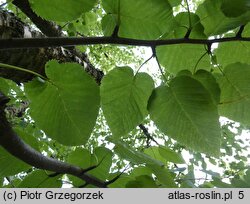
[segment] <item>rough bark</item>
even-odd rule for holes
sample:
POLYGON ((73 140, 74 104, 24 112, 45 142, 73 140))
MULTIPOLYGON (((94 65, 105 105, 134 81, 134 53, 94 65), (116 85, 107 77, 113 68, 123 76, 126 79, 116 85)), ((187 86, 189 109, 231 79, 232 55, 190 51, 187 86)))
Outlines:
POLYGON ((19 8, 22 12, 26 14, 35 25, 40 29, 43 34, 49 37, 56 37, 63 36, 63 32, 62 32, 61 28, 54 23, 53 22, 47 21, 36 15, 30 7, 28 0, 14 0, 12 3, 19 8))
MULTIPOLYGON (((95 68, 89 61, 86 55, 83 53, 78 52, 74 49, 66 49, 62 47, 55 48, 45 48, 23 49, 4 50, 0 50, 0 62, 3 63, 13 65, 34 71, 40 74, 44 75, 44 69, 46 62, 52 59, 55 59, 61 62, 74 62, 82 65, 87 72, 94 77, 94 78, 99 84, 103 76, 103 72, 95 68)), ((33 29, 29 26, 25 24, 13 14, 6 11, 0 10, 0 39, 19 38, 32 38, 45 37, 42 33, 33 29)), ((29 80, 34 76, 23 72, 4 69, 0 69, 0 76, 13 80, 19 83, 29 80)))

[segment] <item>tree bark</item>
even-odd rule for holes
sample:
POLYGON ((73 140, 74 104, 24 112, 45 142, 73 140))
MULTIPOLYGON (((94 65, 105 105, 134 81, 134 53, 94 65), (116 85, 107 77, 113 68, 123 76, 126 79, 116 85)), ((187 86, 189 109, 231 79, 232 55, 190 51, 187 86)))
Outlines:
MULTIPOLYGON (((44 70, 46 62, 50 60, 55 59, 61 62, 74 62, 82 65, 84 68, 96 81, 99 84, 103 76, 103 72, 95 68, 89 61, 86 54, 78 52, 74 49, 68 49, 61 47, 56 48, 45 48, 23 49, 4 50, 0 50, 0 62, 20 67, 34 71, 42 75, 46 75, 45 74, 44 70)), ((0 39, 21 38, 35 38, 46 37, 42 33, 31 28, 31 27, 24 23, 13 14, 6 11, 0 10, 0 39)), ((33 76, 29 74, 20 71, 10 70, 0 68, 0 77, 8 78, 19 83, 24 82, 30 80, 33 76)))

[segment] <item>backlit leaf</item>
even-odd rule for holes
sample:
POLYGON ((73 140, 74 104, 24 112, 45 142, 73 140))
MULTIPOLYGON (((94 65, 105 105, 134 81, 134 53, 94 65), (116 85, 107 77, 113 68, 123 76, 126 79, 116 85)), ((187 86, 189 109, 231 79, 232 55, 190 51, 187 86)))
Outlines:
POLYGON ((105 117, 110 128, 112 132, 115 137, 119 137, 123 136, 127 134, 143 121, 143 119, 148 115, 147 108, 147 103, 150 96, 154 87, 154 83, 152 79, 148 74, 144 73, 139 73, 134 75, 132 68, 127 67, 112 69, 104 78, 102 82, 101 89, 101 95, 102 107, 105 117))
POLYGON ((95 82, 83 69, 80 65, 71 63, 60 64, 55 61, 49 61, 46 66, 46 73, 49 81, 44 82, 35 80, 25 85, 25 91, 30 101, 30 112, 37 125, 50 137, 65 145, 80 145, 85 143, 88 139, 94 127, 99 108, 99 88, 95 82))
POLYGON ((55 21, 60 21, 65 22, 73 20, 78 18, 81 14, 90 10, 93 8, 97 1, 95 0, 41 0, 29 0, 30 4, 32 8, 36 13, 38 15, 45 19, 55 21))
POLYGON ((219 119, 217 107, 213 102, 209 93, 200 82, 188 76, 180 76, 173 79, 168 86, 161 86, 156 88, 150 100, 149 107, 150 116, 161 131, 189 148, 199 152, 206 153, 210 155, 217 156, 219 155, 221 133, 220 132, 219 119))
POLYGON ((233 64, 229 65, 225 68, 223 72, 224 74, 220 84, 221 92, 221 103, 219 109, 221 115, 227 117, 232 120, 240 122, 246 125, 250 125, 250 116, 248 111, 250 108, 250 82, 249 84, 250 78, 250 65, 246 64, 238 63, 233 64))

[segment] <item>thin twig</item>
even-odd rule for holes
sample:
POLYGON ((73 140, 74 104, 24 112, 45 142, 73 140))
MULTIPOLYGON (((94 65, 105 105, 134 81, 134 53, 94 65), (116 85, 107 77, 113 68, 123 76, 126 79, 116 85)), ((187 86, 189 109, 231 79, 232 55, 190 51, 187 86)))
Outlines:
POLYGON ((156 47, 154 46, 150 47, 152 48, 153 55, 156 60, 156 61, 158 65, 158 67, 165 82, 166 84, 167 80, 167 79, 160 64, 159 59, 156 53, 156 47))
POLYGON ((150 57, 141 64, 136 73, 136 75, 137 75, 141 68, 151 60, 154 56, 153 53, 150 57))
POLYGON ((127 169, 128 169, 129 165, 127 165, 124 170, 117 175, 117 176, 110 180, 106 182, 106 186, 107 186, 113 183, 119 179, 124 173, 127 169))
POLYGON ((189 20, 189 27, 186 34, 184 38, 189 38, 190 35, 192 30, 192 26, 191 17, 189 5, 188 0, 185 0, 187 7, 188 14, 189 20))
POLYGON ((88 172, 89 171, 93 170, 94 169, 95 169, 100 166, 100 165, 106 157, 108 154, 106 154, 97 165, 94 165, 82 170, 82 172, 83 174, 88 172))
POLYGON ((142 124, 139 125, 140 128, 143 132, 145 136, 154 142, 158 145, 160 144, 152 137, 148 131, 148 129, 142 124))
POLYGON ((196 64, 195 65, 194 70, 194 74, 196 72, 198 65, 202 59, 206 56, 208 52, 206 51, 198 60, 196 64))

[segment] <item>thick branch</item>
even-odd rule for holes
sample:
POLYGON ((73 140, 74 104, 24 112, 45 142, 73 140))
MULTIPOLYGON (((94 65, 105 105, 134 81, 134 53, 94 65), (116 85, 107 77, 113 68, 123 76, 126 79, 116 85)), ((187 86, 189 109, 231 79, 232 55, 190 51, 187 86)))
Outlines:
MULTIPOLYGON (((49 47, 47 48, 21 49, 11 50, 0 50, 0 62, 20 67, 34 71, 44 76, 44 67, 46 62, 52 59, 55 59, 61 62, 75 62, 81 64, 90 75, 99 83, 103 76, 103 72, 95 68, 89 61, 87 57, 84 53, 80 53, 75 50, 71 49, 69 50, 62 47, 58 47, 54 48, 49 47)), ((34 30, 24 23, 13 14, 6 11, 0 10, 0 39, 23 38, 40 38, 45 36, 39 32, 34 30)), ((0 76, 13 80, 17 82, 21 82, 29 80, 33 78, 33 76, 29 74, 23 72, 4 69, 0 69, 0 76)))
POLYGON ((47 36, 52 37, 56 37, 63 36, 62 29, 61 31, 60 27, 53 23, 49 21, 47 21, 36 15, 30 7, 28 0, 14 0, 12 3, 19 8, 22 12, 26 14, 35 25, 47 36))
POLYGON ((3 109, 4 105, 2 105, 8 101, 0 92, 0 122, 1 120, 0 127, 0 145, 6 149, 9 153, 28 164, 37 168, 51 171, 64 174, 70 174, 76 176, 90 184, 92 184, 98 187, 106 187, 106 183, 86 173, 83 173, 83 169, 79 167, 68 164, 52 158, 46 157, 23 142, 13 130, 7 120, 3 109))
POLYGON ((35 38, 15 39, 17 38, 9 39, 0 39, 0 49, 7 49, 28 48, 51 47, 56 47, 61 46, 65 47, 69 46, 84 45, 107 44, 126 45, 139 46, 154 47, 166 45, 187 44, 193 44, 210 45, 216 43, 221 43, 235 41, 250 41, 250 37, 239 37, 229 37, 214 39, 199 39, 181 38, 177 39, 157 40, 144 40, 125 38, 115 37, 61 37, 39 38, 35 38))

